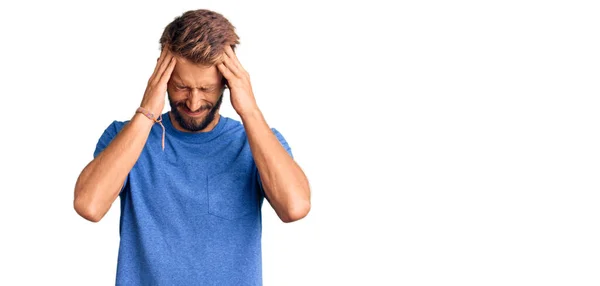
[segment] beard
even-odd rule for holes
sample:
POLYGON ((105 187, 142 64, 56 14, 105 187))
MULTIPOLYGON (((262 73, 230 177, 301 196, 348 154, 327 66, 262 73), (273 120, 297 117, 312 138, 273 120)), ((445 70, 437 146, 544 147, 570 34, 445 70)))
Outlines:
POLYGON ((168 97, 171 108, 171 112, 174 118, 179 124, 183 129, 193 132, 201 131, 207 128, 210 123, 214 120, 215 116, 221 105, 223 97, 222 93, 219 98, 215 104, 209 103, 203 105, 198 109, 193 112, 208 110, 208 113, 204 117, 198 118, 193 118, 179 110, 189 110, 186 104, 185 105, 186 100, 177 101, 173 101, 170 96, 168 97))

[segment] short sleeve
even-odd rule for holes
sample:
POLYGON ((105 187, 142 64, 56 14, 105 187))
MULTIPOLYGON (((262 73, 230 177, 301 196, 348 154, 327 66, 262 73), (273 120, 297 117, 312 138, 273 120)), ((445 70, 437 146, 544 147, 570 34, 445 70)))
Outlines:
POLYGON ((277 130, 275 128, 271 128, 271 129, 278 139, 281 144, 291 157, 293 158, 293 155, 290 147, 288 143, 281 133, 277 130))
MULTIPOLYGON (((96 145, 95 152, 94 150, 93 157, 95 158, 108 146, 120 131, 126 123, 126 122, 117 121, 115 120, 108 126, 100 137, 96 145)), ((129 180, 129 173, 123 184, 120 193, 126 187, 129 180)))
MULTIPOLYGON (((290 156, 290 157, 294 158, 293 155, 292 151, 288 143, 284 137, 277 129, 273 128, 271 128, 272 131, 275 135, 281 144, 290 156)), ((264 191, 258 170, 256 170, 256 175, 260 189, 261 193, 265 198, 266 194, 264 192, 264 191)))

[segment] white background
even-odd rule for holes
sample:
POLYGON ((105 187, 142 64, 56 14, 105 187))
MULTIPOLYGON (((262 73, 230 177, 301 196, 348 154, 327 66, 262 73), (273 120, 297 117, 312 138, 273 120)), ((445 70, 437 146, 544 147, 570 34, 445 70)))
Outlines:
MULTIPOLYGON (((264 208, 263 265, 264 285, 600 285, 600 138, 599 134, 600 10, 596 1, 406 1, 318 2, 197 1, 132 4, 114 1, 22 1, 17 4, 4 2, 0 5, 0 93, 2 98, 0 208, 0 285, 114 285, 118 245, 119 200, 100 223, 90 223, 77 215, 72 206, 74 184, 81 170, 90 161, 99 135, 114 120, 129 120, 140 101, 158 54, 158 40, 165 26, 184 11, 206 7, 224 14, 236 27, 242 41, 237 54, 251 76, 257 100, 269 124, 283 132, 312 185, 312 211, 306 219, 290 224, 281 223, 267 203, 264 208)), ((222 114, 238 119, 226 97, 222 114)))

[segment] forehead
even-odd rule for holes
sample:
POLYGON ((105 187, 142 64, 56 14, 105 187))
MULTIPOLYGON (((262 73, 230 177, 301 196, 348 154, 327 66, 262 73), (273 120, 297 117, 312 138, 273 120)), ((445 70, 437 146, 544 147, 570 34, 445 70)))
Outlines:
POLYGON ((176 80, 179 81, 187 86, 194 87, 198 87, 203 86, 220 84, 221 80, 221 75, 215 65, 208 66, 196 64, 189 61, 181 57, 177 57, 177 62, 175 66, 171 77, 176 80))

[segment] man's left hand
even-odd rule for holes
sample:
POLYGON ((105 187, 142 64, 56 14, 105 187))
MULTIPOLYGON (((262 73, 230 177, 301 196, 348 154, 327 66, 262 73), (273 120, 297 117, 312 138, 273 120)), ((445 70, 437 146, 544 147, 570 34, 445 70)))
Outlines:
POLYGON ((230 100, 235 111, 242 117, 258 111, 258 107, 253 92, 249 75, 245 69, 242 66, 230 45, 226 45, 222 61, 216 65, 218 69, 228 81, 228 86, 230 90, 230 100))

